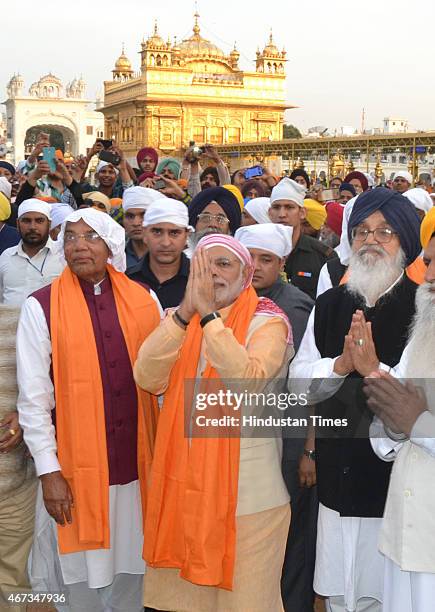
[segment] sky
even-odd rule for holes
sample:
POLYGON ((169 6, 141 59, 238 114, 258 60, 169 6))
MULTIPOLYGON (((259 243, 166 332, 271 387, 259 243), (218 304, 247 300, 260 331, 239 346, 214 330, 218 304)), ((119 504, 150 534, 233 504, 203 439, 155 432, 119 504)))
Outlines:
MULTIPOLYGON (((287 50, 287 101, 299 108, 286 111, 286 122, 294 124, 303 132, 316 125, 323 125, 331 131, 342 126, 361 127, 362 108, 365 108, 365 128, 381 127, 383 118, 389 116, 407 119, 411 128, 419 130, 435 129, 435 80, 431 77, 433 69, 433 31, 435 20, 435 2, 431 0, 368 0, 352 3, 348 0, 314 0, 302 2, 287 0, 198 0, 201 34, 228 53, 236 40, 241 57, 239 63, 242 69, 253 70, 256 49, 265 45, 272 27, 275 44, 287 50)), ((88 85, 87 96, 92 99, 103 90, 103 80, 111 80, 111 71, 121 51, 122 41, 135 70, 139 70, 139 51, 142 38, 151 35, 156 18, 161 36, 182 39, 191 36, 195 6, 194 0, 151 2, 147 0, 106 0, 102 2, 79 0, 69 3, 56 0, 23 0, 10 3, 3 13, 0 41, 0 101, 6 100, 6 84, 15 71, 24 77, 26 89, 50 70, 65 83, 82 74, 88 85)))

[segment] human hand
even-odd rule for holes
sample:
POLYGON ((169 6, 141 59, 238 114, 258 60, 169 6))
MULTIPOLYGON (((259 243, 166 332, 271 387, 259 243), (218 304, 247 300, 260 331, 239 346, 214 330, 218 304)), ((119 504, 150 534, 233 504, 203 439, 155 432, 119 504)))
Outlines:
POLYGON ((0 453, 8 453, 14 449, 22 442, 23 436, 18 420, 18 414, 16 411, 12 411, 6 414, 0 423, 0 429, 6 429, 5 435, 2 435, 0 442, 0 453))
POLYGON ((378 370, 379 366, 379 360, 377 356, 372 334, 371 323, 367 323, 362 310, 357 310, 354 314, 352 318, 351 328, 349 333, 352 337, 353 342, 350 343, 350 350, 354 367, 362 376, 367 376, 372 372, 378 370))
POLYGON ((147 178, 145 179, 140 184, 140 186, 152 189, 154 189, 154 180, 151 178, 147 178))
POLYGON ((179 186, 175 180, 170 179, 163 176, 160 176, 154 179, 154 184, 158 179, 162 180, 167 184, 164 188, 157 190, 161 193, 168 197, 176 199, 182 199, 185 195, 184 190, 179 186))
POLYGON ((72 180, 71 174, 69 172, 63 160, 56 157, 55 159, 56 171, 56 172, 63 182, 68 186, 71 184, 72 180))
POLYGON ((49 163, 43 160, 39 160, 36 167, 28 176, 28 179, 31 184, 36 184, 36 181, 40 179, 43 176, 51 173, 49 163))
POLYGON ((93 156, 98 154, 99 153, 103 150, 104 150, 104 147, 102 143, 98 141, 95 141, 87 156, 88 160, 90 160, 93 156))
POLYGON ((35 145, 28 159, 29 163, 33 163, 42 153, 44 148, 50 146, 49 134, 40 132, 37 137, 35 145))
POLYGON ((299 461, 298 473, 299 479, 299 483, 301 487, 311 488, 312 486, 316 485, 316 468, 315 461, 303 454, 299 461))
POLYGON ((209 144, 207 144, 202 147, 203 149, 203 155, 211 159, 216 163, 220 163, 221 159, 216 149, 213 145, 209 144))
POLYGON ((184 296, 182 301, 178 309, 178 312, 181 318, 187 322, 189 322, 195 313, 195 309, 193 305, 192 297, 193 279, 192 267, 188 279, 184 296))
POLYGON ((193 275, 192 298, 192 306, 202 319, 206 315, 216 310, 215 293, 214 284, 208 254, 204 249, 200 248, 195 251, 191 264, 191 268, 193 275))
POLYGON ((75 158, 71 167, 71 173, 72 177, 76 182, 80 183, 82 180, 87 167, 87 160, 85 156, 80 155, 75 158))
POLYGON ((353 340, 351 335, 347 334, 344 339, 344 343, 342 355, 341 355, 335 360, 334 367, 334 372, 341 376, 345 376, 349 374, 355 370, 352 358, 351 347, 353 340))
POLYGON ((404 384, 386 372, 380 371, 371 373, 369 377, 365 378, 363 390, 367 397, 367 405, 383 422, 390 430, 396 433, 404 433, 409 437, 416 421, 421 414, 428 410, 426 398, 423 391, 408 381, 404 384))
POLYGON ((44 503, 48 513, 52 516, 59 525, 65 526, 65 520, 70 524, 72 521, 71 509, 74 504, 72 493, 68 483, 62 475, 60 471, 50 473, 40 476, 42 487, 44 503))

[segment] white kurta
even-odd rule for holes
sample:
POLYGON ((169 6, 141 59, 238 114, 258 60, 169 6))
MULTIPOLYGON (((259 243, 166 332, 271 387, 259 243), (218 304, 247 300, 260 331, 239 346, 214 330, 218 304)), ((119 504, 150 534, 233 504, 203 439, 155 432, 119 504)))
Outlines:
MULTIPOLYGON (((319 510, 314 590, 325 597, 343 596, 348 611, 356 610, 358 600, 365 598, 372 598, 381 602, 383 589, 383 557, 378 551, 378 539, 382 518, 341 517, 339 513, 320 504, 319 510)), ((308 403, 314 404, 332 397, 339 389, 346 378, 333 372, 336 358, 322 358, 315 341, 314 327, 315 307, 309 317, 306 330, 297 354, 290 366, 289 375, 289 390, 296 393, 307 393, 308 403)), ((401 279, 401 275, 385 293, 391 290, 401 279)), ((389 371, 389 367, 381 363, 380 368, 389 371)))
POLYGON ((54 249, 54 242, 49 238, 45 246, 35 255, 31 259, 23 250, 21 241, 16 245, 5 250, 0 256, 0 302, 20 306, 31 293, 49 284, 62 273, 65 266, 65 262, 54 249))
MULTIPOLYGON (((435 498, 433 487, 435 472, 435 417, 433 413, 425 412, 417 419, 408 441, 397 441, 389 438, 383 425, 377 417, 373 421, 370 432, 372 446, 377 455, 383 460, 395 462, 392 473, 380 538, 380 548, 385 556, 384 595, 384 612, 433 612, 435 599, 435 524, 434 520, 435 498)), ((399 378, 405 378, 408 370, 408 357, 410 350, 408 345, 405 349, 399 364, 396 368, 391 369, 391 374, 399 378)), ((430 393, 429 404, 433 403, 433 397, 430 393)))
MULTIPOLYGON (((109 496, 111 547, 106 550, 98 550, 62 555, 58 552, 56 523, 48 514, 43 503, 41 487, 38 493, 36 513, 35 539, 29 563, 29 573, 32 586, 35 590, 53 592, 58 591, 68 593, 72 606, 59 609, 101 612, 121 598, 123 610, 138 612, 142 610, 142 586, 145 564, 142 558, 143 535, 141 503, 138 480, 125 485, 114 485, 109 487, 109 496)), ((57 445, 51 415, 54 404, 54 390, 50 376, 51 354, 51 341, 44 313, 40 304, 35 298, 29 297, 23 305, 17 333, 17 376, 19 384, 18 412, 26 443, 34 459, 38 476, 47 473, 60 470, 57 454, 57 445)), ((98 294, 98 284, 93 291, 98 294)))

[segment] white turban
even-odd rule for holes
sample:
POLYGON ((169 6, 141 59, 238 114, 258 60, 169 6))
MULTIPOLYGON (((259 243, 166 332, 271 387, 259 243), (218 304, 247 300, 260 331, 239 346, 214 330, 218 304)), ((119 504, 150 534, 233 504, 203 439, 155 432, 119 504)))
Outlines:
POLYGON ((51 219, 51 205, 44 201, 36 198, 32 198, 23 201, 18 208, 18 219, 23 215, 29 212, 35 212, 40 213, 44 215, 49 219, 51 219))
POLYGON ((106 161, 101 160, 98 164, 96 169, 96 173, 99 173, 101 169, 108 165, 111 165, 117 174, 119 173, 119 170, 112 164, 106 161))
POLYGON ((144 227, 157 224, 162 222, 171 223, 177 226, 194 231, 193 227, 189 225, 189 219, 187 206, 181 202, 177 200, 165 197, 161 198, 150 205, 145 214, 143 224, 144 227))
POLYGON ((11 183, 5 178, 7 177, 0 177, 0 193, 3 193, 9 200, 11 199, 12 187, 11 183))
POLYGON ((127 189, 123 192, 122 200, 122 207, 125 213, 129 208, 135 208, 145 210, 154 202, 163 198, 163 194, 156 190, 139 186, 135 186, 127 189))
POLYGON ((108 247, 111 253, 108 259, 108 263, 111 263, 115 269, 121 272, 125 272, 126 268, 125 245, 125 232, 123 228, 107 214, 101 211, 91 208, 83 208, 73 212, 63 221, 61 231, 58 237, 57 244, 58 252, 63 254, 64 248, 64 237, 66 224, 69 222, 74 223, 82 219, 88 225, 102 238, 108 247))
POLYGON ((294 202, 302 208, 304 205, 304 200, 306 193, 306 189, 295 181, 285 176, 272 190, 270 200, 270 204, 278 200, 285 200, 294 202))
POLYGON ((341 264, 348 266, 352 253, 352 249, 348 237, 348 222, 353 209, 355 203, 358 197, 358 195, 347 202, 344 208, 342 226, 342 230, 341 237, 339 245, 335 249, 339 256, 341 264))
POLYGON ((292 249, 292 240, 293 228, 279 224, 260 224, 241 227, 236 232, 234 237, 238 240, 248 249, 255 248, 270 252, 281 258, 289 255, 292 249))
POLYGON ((403 195, 409 199, 413 203, 416 208, 425 212, 425 214, 429 212, 433 206, 433 202, 431 197, 428 193, 424 188, 412 188, 405 192, 403 195))
POLYGON ((74 209, 66 203, 59 203, 57 204, 53 204, 51 210, 51 221, 50 230, 54 229, 63 223, 63 222, 70 214, 74 212, 74 209))
POLYGON ((264 197, 258 197, 250 200, 245 204, 244 208, 255 220, 258 224, 271 223, 271 219, 269 218, 268 211, 270 208, 270 198, 264 197))
POLYGON ((398 171, 394 174, 393 179, 394 180, 399 177, 404 179, 411 185, 413 181, 413 178, 411 174, 407 171, 403 170, 404 171, 398 171))

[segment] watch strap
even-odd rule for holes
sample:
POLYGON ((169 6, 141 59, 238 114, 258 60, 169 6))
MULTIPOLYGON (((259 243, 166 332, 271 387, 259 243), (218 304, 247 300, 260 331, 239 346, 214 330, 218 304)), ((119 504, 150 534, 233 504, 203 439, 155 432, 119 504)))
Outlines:
POLYGON ((213 320, 221 317, 220 313, 216 311, 206 315, 200 320, 200 324, 201 328, 205 328, 203 327, 208 323, 213 320))

